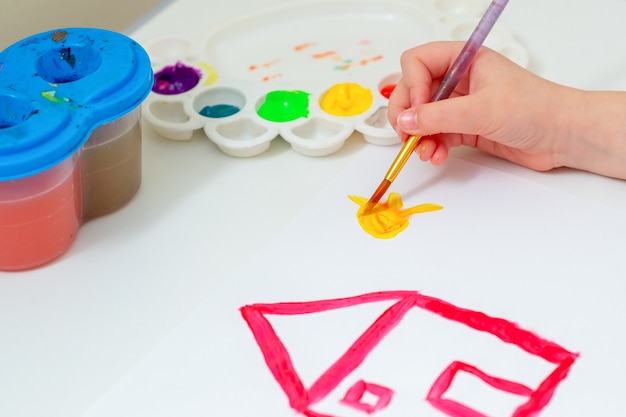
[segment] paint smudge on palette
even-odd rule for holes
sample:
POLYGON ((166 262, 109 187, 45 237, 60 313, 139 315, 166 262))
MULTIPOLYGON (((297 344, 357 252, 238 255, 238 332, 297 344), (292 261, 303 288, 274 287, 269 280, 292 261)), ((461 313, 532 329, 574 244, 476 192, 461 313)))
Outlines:
POLYGON ((275 74, 267 75, 262 78, 263 83, 264 82, 267 82, 273 80, 281 78, 284 76, 282 73, 277 73, 275 74))
POLYGON ((269 68, 278 64, 282 61, 279 58, 259 64, 252 64, 248 67, 250 71, 255 71, 264 68, 269 68))
POLYGON ((306 61, 319 62, 328 61, 332 64, 326 68, 331 71, 347 71, 357 67, 361 67, 373 64, 384 59, 384 55, 376 50, 371 40, 366 39, 356 41, 346 45, 321 45, 316 41, 306 41, 300 42, 286 49, 284 54, 277 58, 273 58, 259 63, 248 64, 247 70, 251 73, 274 68, 273 73, 261 75, 262 81, 266 82, 284 76, 285 70, 283 69, 278 70, 276 67, 289 67, 292 63, 293 59, 304 60, 302 64, 306 64, 306 61))
POLYGON ((300 52, 307 49, 315 46, 317 44, 314 42, 303 42, 305 43, 298 44, 294 46, 293 50, 296 52, 300 52))
POLYGON ((333 57, 337 55, 336 51, 332 50, 331 51, 327 51, 316 53, 314 53, 310 56, 314 59, 321 59, 329 57, 333 57))

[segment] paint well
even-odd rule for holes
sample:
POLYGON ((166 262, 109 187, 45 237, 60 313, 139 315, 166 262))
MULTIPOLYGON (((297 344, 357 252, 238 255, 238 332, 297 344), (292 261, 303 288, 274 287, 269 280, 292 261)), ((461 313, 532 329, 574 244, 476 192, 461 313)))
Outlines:
POLYGON ((240 111, 239 107, 227 104, 216 104, 218 105, 206 106, 198 112, 201 115, 210 118, 222 118, 232 116, 240 111))
POLYGON ((223 87, 211 88, 205 90, 194 98, 193 107, 196 112, 201 115, 208 118, 223 118, 231 116, 239 112, 246 104, 246 97, 242 92, 235 88, 223 87))
POLYGON ((388 99, 389 99, 392 93, 396 86, 395 84, 389 84, 384 86, 383 86, 380 91, 381 95, 388 99))
POLYGON ((371 90, 356 83, 342 83, 334 85, 324 93, 320 101, 320 107, 327 113, 336 116, 354 116, 363 113, 372 106, 373 100, 373 96, 371 90))
POLYGON ((93 73, 101 67, 102 63, 102 54, 90 44, 74 44, 72 45, 67 45, 57 49, 51 49, 43 53, 37 63, 38 76, 49 83, 54 84, 60 84, 72 82, 79 80, 93 73))
POLYGON ((201 76, 201 70, 186 65, 181 62, 179 62, 174 65, 165 67, 160 71, 156 73, 154 77, 155 81, 152 90, 156 93, 167 95, 172 95, 185 93, 193 88, 199 83, 201 76))
POLYGON ((29 119, 34 114, 38 112, 34 105, 30 102, 26 100, 17 98, 7 94, 0 94, 0 129, 8 128, 19 124, 29 119))
POLYGON ((264 100, 257 111, 258 115, 264 119, 275 122, 288 122, 303 117, 307 117, 309 113, 308 107, 309 105, 309 93, 299 90, 276 90, 267 94, 264 100))

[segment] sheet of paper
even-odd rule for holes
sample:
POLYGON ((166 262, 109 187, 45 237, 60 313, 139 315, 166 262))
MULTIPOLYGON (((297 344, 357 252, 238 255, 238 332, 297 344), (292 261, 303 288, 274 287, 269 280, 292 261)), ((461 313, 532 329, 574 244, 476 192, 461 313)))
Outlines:
POLYGON ((356 207, 347 194, 370 195, 398 148, 364 147, 353 163, 311 202, 300 214, 207 300, 84 417, 135 417, 272 415, 277 416, 435 416, 475 417, 618 415, 623 412, 626 338, 623 328, 626 267, 622 245, 626 236, 626 213, 566 194, 502 172, 456 159, 439 168, 411 159, 390 190, 400 192, 407 207, 429 202, 443 205, 443 210, 411 216, 408 228, 392 239, 380 240, 367 235, 355 219, 356 207))

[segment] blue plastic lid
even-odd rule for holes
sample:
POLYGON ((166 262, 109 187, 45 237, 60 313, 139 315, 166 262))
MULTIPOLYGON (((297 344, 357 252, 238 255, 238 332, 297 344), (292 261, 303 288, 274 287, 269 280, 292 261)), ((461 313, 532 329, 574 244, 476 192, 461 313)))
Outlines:
POLYGON ((75 153, 85 142, 96 127, 120 117, 137 107, 150 92, 154 79, 148 55, 135 41, 121 34, 101 29, 70 28, 52 31, 32 36, 16 43, 0 53, 0 181, 15 179, 35 174, 56 165, 75 153))

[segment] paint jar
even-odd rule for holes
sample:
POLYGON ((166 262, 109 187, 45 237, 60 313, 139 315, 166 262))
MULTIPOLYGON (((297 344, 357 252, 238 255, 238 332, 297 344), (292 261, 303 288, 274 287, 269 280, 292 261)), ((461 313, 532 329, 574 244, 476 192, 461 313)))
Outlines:
POLYGON ((141 181, 141 138, 140 107, 135 110, 120 118, 99 127, 93 132, 83 147, 81 158, 81 164, 83 183, 84 216, 86 220, 111 213, 128 203, 139 189, 141 181))
POLYGON ((52 31, 32 36, 13 45, 0 53, 0 271, 13 271, 29 269, 45 265, 65 253, 74 241, 81 225, 87 220, 117 210, 129 201, 138 190, 141 179, 141 154, 140 105, 152 87, 153 77, 148 56, 137 43, 118 33, 103 30, 78 28, 52 31))
POLYGON ((43 172, 30 176, 13 180, 0 182, 0 270, 15 270, 32 268, 51 261, 65 252, 74 241, 82 220, 81 178, 76 156, 72 156, 43 172))

